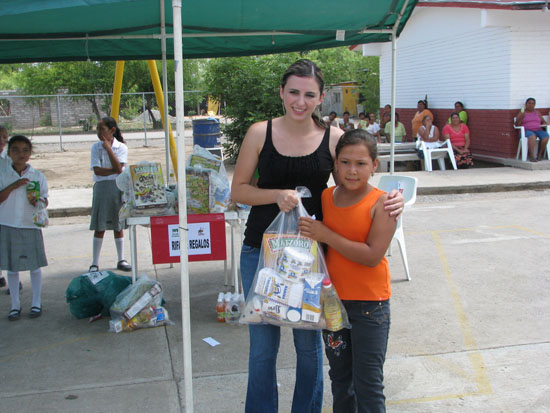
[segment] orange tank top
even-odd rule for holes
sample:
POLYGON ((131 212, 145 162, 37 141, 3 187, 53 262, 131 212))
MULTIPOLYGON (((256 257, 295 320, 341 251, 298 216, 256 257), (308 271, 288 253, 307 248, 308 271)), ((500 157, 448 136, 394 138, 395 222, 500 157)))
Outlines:
MULTIPOLYGON (((370 267, 351 261, 329 246, 326 258, 327 268, 331 279, 341 299, 346 300, 371 301, 387 300, 391 297, 390 275, 388 263, 385 257, 374 267, 370 267)), ((359 242, 366 242, 372 223, 371 210, 379 198, 384 192, 374 187, 358 204, 347 207, 338 207, 334 205, 333 196, 335 186, 322 191, 323 223, 333 231, 351 240, 359 242)))

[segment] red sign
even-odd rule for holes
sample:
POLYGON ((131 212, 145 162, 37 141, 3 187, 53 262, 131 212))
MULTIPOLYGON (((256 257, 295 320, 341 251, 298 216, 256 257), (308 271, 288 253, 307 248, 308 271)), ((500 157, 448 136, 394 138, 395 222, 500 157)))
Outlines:
MULTIPOLYGON (((188 222, 187 228, 188 232, 188 244, 187 252, 189 261, 226 260, 226 253, 225 218, 223 213, 219 214, 191 214, 187 216, 188 222)), ((179 216, 150 217, 152 245, 153 264, 180 262, 179 227, 179 216)))

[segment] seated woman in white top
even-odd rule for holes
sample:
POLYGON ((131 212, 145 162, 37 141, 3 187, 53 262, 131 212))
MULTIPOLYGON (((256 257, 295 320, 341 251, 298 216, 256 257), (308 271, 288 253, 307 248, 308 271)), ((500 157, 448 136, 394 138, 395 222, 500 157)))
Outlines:
POLYGON ((421 170, 424 170, 424 154, 420 148, 420 141, 424 141, 427 148, 437 148, 441 146, 439 129, 432 122, 434 121, 430 115, 425 115, 422 121, 422 124, 419 128, 417 134, 417 149, 418 155, 421 161, 421 170))

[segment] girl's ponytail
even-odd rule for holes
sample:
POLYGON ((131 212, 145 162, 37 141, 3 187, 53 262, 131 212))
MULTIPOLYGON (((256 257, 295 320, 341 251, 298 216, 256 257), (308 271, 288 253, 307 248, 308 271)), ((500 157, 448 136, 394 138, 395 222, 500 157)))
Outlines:
POLYGON ((119 142, 124 143, 125 143, 124 139, 115 119, 111 117, 106 116, 101 119, 102 122, 110 129, 114 127, 115 131, 113 135, 119 142))

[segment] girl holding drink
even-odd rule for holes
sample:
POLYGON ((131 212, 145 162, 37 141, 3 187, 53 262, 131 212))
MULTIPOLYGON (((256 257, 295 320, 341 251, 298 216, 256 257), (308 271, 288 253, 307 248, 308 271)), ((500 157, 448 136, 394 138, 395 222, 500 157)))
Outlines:
POLYGON ((42 202, 47 207, 48 188, 47 181, 43 174, 28 164, 32 151, 32 143, 28 138, 22 135, 15 135, 8 142, 8 154, 12 161, 12 165, 6 168, 0 176, 0 268, 7 271, 8 283, 11 299, 11 309, 8 316, 9 321, 15 321, 20 318, 21 308, 19 293, 19 271, 29 270, 32 289, 32 302, 29 317, 36 318, 42 314, 41 296, 42 278, 41 267, 47 266, 43 238, 41 229, 34 224, 33 218, 38 202, 42 202), (32 191, 27 189, 28 185, 32 187, 32 191))

